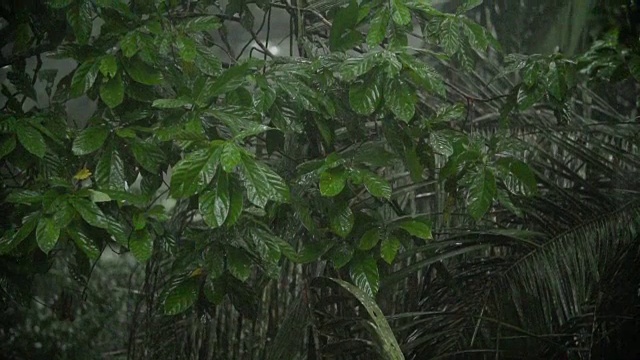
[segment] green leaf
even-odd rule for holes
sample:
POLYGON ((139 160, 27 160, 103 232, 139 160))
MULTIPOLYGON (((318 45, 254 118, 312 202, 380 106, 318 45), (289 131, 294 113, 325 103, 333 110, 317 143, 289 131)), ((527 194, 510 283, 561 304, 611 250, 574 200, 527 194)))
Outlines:
POLYGON ((363 171, 363 182, 368 192, 372 195, 376 197, 386 199, 390 199, 392 193, 392 189, 388 182, 382 178, 375 174, 369 171, 363 171))
POLYGON ((399 54, 398 56, 403 66, 411 70, 409 73, 413 81, 431 93, 442 95, 446 93, 444 82, 440 74, 432 67, 426 63, 418 60, 413 56, 406 54, 399 54))
POLYGON ((417 237, 425 240, 432 239, 431 226, 426 222, 415 219, 410 219, 408 220, 403 220, 397 223, 396 222, 396 226, 406 231, 410 234, 417 237))
POLYGON ((98 74, 99 68, 94 61, 85 61, 77 67, 72 78, 71 83, 71 90, 70 95, 75 98, 86 94, 89 90, 94 84, 98 74))
POLYGON ((206 223, 213 228, 221 226, 225 221, 229 213, 231 204, 231 199, 229 193, 227 174, 223 172, 219 174, 212 189, 206 190, 199 196, 199 209, 206 223))
POLYGON ((288 187, 282 178, 272 170, 265 165, 256 161, 247 155, 242 154, 242 162, 244 170, 245 184, 247 191, 247 195, 250 201, 259 207, 263 207, 269 199, 278 202, 287 202, 291 199, 288 187))
POLYGON ((186 155, 184 159, 177 163, 173 170, 171 181, 171 195, 175 197, 187 197, 195 194, 200 191, 209 184, 215 175, 220 157, 220 153, 219 148, 210 147, 210 148, 195 151, 186 155))
POLYGON ((375 247, 378 243, 380 239, 381 235, 381 231, 379 227, 374 227, 374 228, 367 230, 359 240, 358 247, 360 250, 367 251, 375 247))
POLYGON ((251 270, 252 262, 250 258, 246 254, 245 250, 233 247, 227 247, 227 268, 232 275, 239 280, 243 281, 243 282, 247 280, 251 274, 251 270))
POLYGON ((371 81, 364 81, 352 84, 349 90, 349 102, 351 107, 356 113, 367 116, 372 114, 377 108, 381 99, 381 87, 378 81, 373 80, 371 81))
POLYGON ((225 256, 223 251, 219 247, 215 246, 210 246, 205 254, 205 269, 207 270, 207 274, 209 278, 214 279, 219 278, 223 273, 225 269, 225 256))
POLYGON ((497 195, 496 193, 496 198, 501 205, 514 214, 519 217, 523 217, 522 209, 521 209, 514 204, 511 199, 508 191, 498 188, 497 195))
POLYGON ((369 296, 374 297, 378 291, 379 287, 379 278, 378 267, 375 259, 370 255, 366 255, 362 254, 362 255, 352 259, 350 267, 350 276, 354 284, 369 296))
POLYGON ((107 194, 103 192, 94 190, 93 189, 89 189, 90 196, 90 200, 95 203, 112 201, 111 197, 107 194))
POLYGON ((338 74, 341 79, 345 81, 352 81, 361 76, 368 73, 370 71, 377 65, 381 62, 380 58, 377 53, 373 53, 365 56, 361 57, 350 58, 344 61, 340 66, 338 70, 338 74))
POLYGON ((184 99, 158 99, 153 102, 152 106, 156 108, 170 109, 174 108, 191 107, 193 106, 191 102, 191 101, 184 99))
POLYGON ((135 159, 144 169, 152 173, 158 173, 162 165, 164 165, 166 158, 165 154, 158 144, 153 142, 150 140, 145 140, 137 139, 131 143, 131 149, 135 159))
POLYGON ((102 189, 108 189, 119 190, 124 188, 125 180, 126 182, 124 171, 124 163, 117 150, 109 146, 103 153, 98 161, 94 175, 98 185, 102 189))
POLYGON ((14 136, 10 136, 6 138, 0 143, 0 160, 2 159, 14 151, 17 145, 16 137, 14 136))
POLYGON ((45 141, 41 133, 33 127, 28 124, 20 123, 16 127, 16 131, 18 140, 23 147, 29 152, 39 158, 43 158, 46 152, 46 146, 45 141))
POLYGON ((457 13, 463 13, 471 10, 477 7, 483 3, 483 0, 465 0, 462 5, 461 4, 457 10, 457 13))
POLYGON ((153 238, 149 232, 149 231, 145 229, 135 230, 131 235, 129 241, 129 248, 131 252, 134 256, 139 262, 145 262, 151 257, 153 250, 153 238))
POLYGON ((276 92, 273 88, 269 86, 260 87, 257 93, 254 101, 254 105, 257 110, 263 113, 267 113, 275 101, 276 99, 276 92))
POLYGON ((181 25, 186 33, 189 33, 215 30, 221 27, 221 23, 217 16, 200 16, 196 17, 193 17, 182 23, 181 25))
POLYGON ((485 167, 472 176, 472 178, 469 190, 468 205, 469 212, 474 219, 478 220, 484 216, 491 206, 496 193, 496 181, 493 173, 490 169, 485 167))
POLYGON ((142 84, 149 85, 158 85, 162 84, 163 80, 162 73, 151 66, 138 59, 132 59, 131 61, 125 62, 125 68, 130 77, 135 81, 142 84))
POLYGON ((567 91, 566 71, 564 67, 557 62, 551 62, 549 65, 549 71, 547 75, 547 89, 550 95, 551 95, 556 99, 561 101, 565 99, 567 91))
POLYGON ((443 48, 446 54, 451 56, 460 50, 462 46, 461 37, 459 29, 459 23, 450 18, 446 18, 440 25, 439 40, 440 44, 443 48))
POLYGON ((101 148, 109 134, 109 129, 103 126, 89 126, 80 132, 73 142, 72 151, 75 155, 80 156, 89 154, 101 148))
POLYGON ((87 43, 91 35, 93 21, 91 11, 91 2, 84 0, 80 0, 66 12, 68 21, 72 28, 78 43, 83 45, 87 43))
POLYGON ((375 332, 375 336, 381 342, 380 346, 384 360, 404 360, 404 356, 394 334, 385 317, 382 311, 377 305, 375 299, 365 291, 345 281, 331 278, 330 280, 341 286, 348 291, 364 306, 372 320, 374 325, 372 327, 375 332))
POLYGON ((220 160, 224 171, 228 173, 233 171, 242 161, 241 151, 235 143, 231 142, 228 142, 223 145, 222 149, 221 158, 220 160))
POLYGON ((415 93, 407 83, 399 79, 392 79, 385 90, 385 104, 389 110, 391 110, 396 117, 405 122, 409 122, 413 118, 415 111, 416 98, 415 93))
POLYGON ((392 18, 395 23, 399 25, 408 25, 411 21, 411 13, 408 7, 404 4, 404 0, 391 0, 392 12, 392 18))
POLYGON ((43 196, 40 192, 32 190, 22 189, 15 189, 8 194, 5 200, 6 202, 30 205, 43 201, 43 196))
POLYGON ((164 301, 164 313, 167 315, 174 315, 182 313, 194 305, 198 297, 199 292, 198 289, 198 284, 195 279, 188 278, 170 290, 164 301))
POLYGON ((332 51, 344 51, 349 49, 361 41, 361 34, 355 30, 358 20, 358 12, 359 14, 358 3, 355 1, 350 1, 349 6, 338 10, 332 22, 329 40, 329 46, 332 51))
POLYGON ((329 253, 329 257, 332 262, 335 269, 339 269, 346 265, 352 259, 354 254, 354 250, 352 246, 345 242, 343 242, 338 245, 333 247, 330 254, 329 253))
POLYGON ((242 192, 240 188, 236 183, 236 181, 230 181, 233 179, 230 179, 229 184, 230 204, 229 211, 226 222, 226 226, 230 227, 236 223, 242 213, 244 204, 244 197, 242 192))
POLYGON ((369 30, 367 34, 366 41, 369 47, 374 47, 380 44, 385 39, 390 16, 388 8, 384 7, 375 14, 375 15, 371 21, 369 30))
POLYGON ((319 185, 320 191, 323 196, 332 197, 338 195, 345 187, 348 176, 348 174, 343 167, 329 169, 323 172, 320 176, 319 185))
POLYGON ((211 49, 201 46, 197 46, 196 49, 197 52, 195 60, 196 67, 203 73, 210 76, 218 76, 222 69, 222 62, 215 54, 211 49))
POLYGON ((183 61, 190 63, 194 61, 197 55, 196 44, 195 40, 188 37, 178 37, 177 41, 177 45, 179 54, 183 61))
POLYGON ((429 143, 435 152, 446 157, 453 155, 454 151, 452 141, 445 135, 440 132, 434 131, 429 134, 429 143))
POLYGON ((236 89, 242 85, 245 81, 250 69, 249 67, 250 63, 243 63, 231 67, 214 80, 207 81, 200 95, 197 99, 198 103, 208 103, 209 99, 216 96, 227 93, 236 89))
POLYGON ((16 25, 15 35, 15 39, 13 47, 13 51, 16 53, 22 53, 26 51, 30 45, 31 41, 33 37, 33 32, 28 22, 24 22, 16 25))
POLYGON ((75 227, 73 228, 68 228, 66 232, 69 237, 73 239, 79 249, 90 259, 94 261, 100 257, 101 252, 100 248, 96 245, 95 241, 80 228, 75 227))
POLYGON ((637 82, 640 82, 640 56, 636 55, 632 55, 629 60, 628 65, 629 71, 630 73, 637 82))
POLYGON ((55 246, 59 238, 60 234, 60 228, 58 227, 53 219, 46 217, 42 217, 38 222, 36 229, 36 237, 37 243, 40 249, 44 252, 48 254, 55 246))
POLYGON ((96 227, 104 229, 108 229, 108 220, 105 215, 99 207, 94 203, 87 199, 83 198, 73 198, 69 200, 71 204, 85 221, 90 225, 96 227))
POLYGON ((7 232, 0 240, 0 254, 6 254, 13 250, 16 247, 34 231, 38 222, 40 215, 39 213, 32 213, 23 219, 23 223, 20 227, 16 233, 9 237, 7 232))
POLYGON ((335 208, 331 210, 329 217, 331 230, 336 234, 343 238, 346 238, 352 230, 354 223, 354 214, 346 202, 341 204, 337 204, 335 208))
POLYGON ((51 8, 58 9, 64 8, 70 5, 75 0, 51 0, 47 1, 47 3, 51 8))
POLYGON ((140 36, 137 31, 132 31, 124 35, 120 40, 120 47, 123 54, 126 58, 130 58, 135 55, 139 51, 139 47, 138 43, 140 36))
POLYGON ((518 179, 519 182, 524 186, 527 193, 532 194, 536 193, 537 189, 537 183, 535 175, 529 166, 524 162, 520 160, 513 158, 503 158, 498 161, 498 164, 502 165, 505 168, 518 179))
POLYGON ((99 90, 101 99, 108 107, 112 109, 116 107, 122 103, 124 99, 124 83, 120 74, 118 73, 117 75, 103 83, 101 85, 99 90))
POLYGON ((117 58, 113 55, 109 54, 103 57, 100 61, 99 69, 101 73, 104 77, 112 78, 116 75, 118 68, 117 58))
POLYGON ((380 247, 380 254, 382 259, 390 265, 393 263, 401 246, 400 240, 393 234, 389 233, 384 239, 383 237, 380 247))
POLYGON ((299 264, 304 264, 316 261, 323 255, 333 247, 334 243, 327 241, 312 241, 308 242, 305 242, 297 258, 299 264))

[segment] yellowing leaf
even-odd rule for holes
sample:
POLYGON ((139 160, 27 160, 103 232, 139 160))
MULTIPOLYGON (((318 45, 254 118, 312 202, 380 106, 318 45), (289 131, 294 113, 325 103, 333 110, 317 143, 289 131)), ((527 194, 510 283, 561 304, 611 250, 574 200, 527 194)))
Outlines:
POLYGON ((85 167, 84 167, 78 171, 74 176, 73 179, 78 180, 80 181, 85 180, 91 176, 92 174, 92 172, 88 169, 85 167))
POLYGON ((203 268, 199 267, 198 267, 191 272, 189 276, 192 277, 197 277, 203 274, 203 268))

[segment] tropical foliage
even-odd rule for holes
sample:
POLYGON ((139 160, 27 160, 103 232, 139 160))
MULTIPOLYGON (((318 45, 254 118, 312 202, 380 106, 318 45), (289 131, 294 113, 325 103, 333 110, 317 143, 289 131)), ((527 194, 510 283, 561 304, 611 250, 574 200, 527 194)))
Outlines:
MULTIPOLYGON (((125 349, 96 355, 127 358, 256 359, 379 358, 388 359, 484 358, 581 359, 616 353, 633 343, 624 335, 637 333, 640 211, 637 91, 640 78, 640 33, 632 21, 605 24, 583 54, 568 56, 560 52, 526 55, 501 47, 485 11, 491 4, 468 0, 447 11, 425 0, 297 1, 187 1, 51 0, 45 7, 27 3, 1 7, 12 52, 0 59, 9 71, 1 93, 7 98, 0 119, 0 147, 3 219, 0 240, 3 319, 29 324, 29 310, 55 323, 46 334, 83 329, 64 322, 87 321, 83 327, 125 349), (276 55, 270 35, 271 18, 280 12, 290 18, 289 56, 276 55), (250 34, 250 42, 239 51, 229 43, 236 30, 250 34), (74 63, 68 74, 42 65, 51 60, 74 63), (126 339, 104 334, 101 324, 127 329, 126 339), (69 108, 80 102, 89 108, 80 118, 71 116, 69 108), (122 310, 109 305, 110 299, 121 299, 122 310), (128 264, 138 270, 118 271, 118 264, 128 264), (28 309, 37 299, 39 310, 28 309)), ((70 359, 95 350, 89 338, 76 342, 47 341, 40 353, 70 359)), ((17 357, 29 357, 29 343, 18 340, 29 328, 15 325, 1 329, 2 347, 17 357)), ((610 16, 635 17, 639 9, 624 7, 610 16)))

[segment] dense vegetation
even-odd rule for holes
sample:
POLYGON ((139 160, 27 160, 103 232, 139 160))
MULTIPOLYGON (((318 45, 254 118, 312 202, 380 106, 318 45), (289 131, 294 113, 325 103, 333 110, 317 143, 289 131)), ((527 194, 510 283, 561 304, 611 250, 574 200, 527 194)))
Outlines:
MULTIPOLYGON (((295 1, 51 0, 45 5, 33 0, 0 5, 2 50, 0 65, 7 75, 1 89, 5 100, 0 118, 1 199, 0 276, 0 349, 8 358, 255 359, 374 359, 535 359, 632 358, 638 329, 640 272, 640 148, 637 114, 640 73, 640 10, 631 5, 599 7, 600 18, 587 16, 595 9, 574 1, 567 12, 583 16, 559 49, 527 54, 526 43, 541 44, 536 35, 524 39, 496 19, 508 4, 467 0, 436 7, 426 0, 295 1), (290 19, 286 47, 271 40, 272 15, 290 19), (238 50, 229 41, 241 31, 251 39, 238 50), (52 65, 72 64, 68 72, 52 65)), ((517 21, 528 21, 538 12, 547 17, 552 8, 521 2, 517 21)))

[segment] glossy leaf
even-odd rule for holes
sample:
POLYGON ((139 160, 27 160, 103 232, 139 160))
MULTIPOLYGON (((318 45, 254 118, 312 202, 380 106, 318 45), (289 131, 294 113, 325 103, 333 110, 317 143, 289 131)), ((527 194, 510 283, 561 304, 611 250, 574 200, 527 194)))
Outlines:
POLYGON ((100 96, 103 102, 110 108, 115 108, 123 102, 124 98, 124 84, 122 79, 119 73, 117 75, 103 83, 100 87, 100 96))
POLYGON ((99 66, 93 61, 85 61, 77 67, 72 78, 71 83, 71 97, 78 97, 84 94, 93 86, 98 75, 99 70, 99 66))
POLYGON ((358 246, 359 250, 367 251, 375 247, 378 243, 380 239, 381 235, 381 229, 376 227, 368 230, 362 235, 359 241, 358 246))
POLYGON ((108 221, 105 215, 99 207, 94 203, 87 199, 83 198, 73 198, 69 200, 71 204, 85 221, 90 225, 96 227, 104 229, 108 229, 108 221))
POLYGON ((66 13, 67 15, 67 20, 71 26, 75 35, 77 41, 81 44, 86 44, 90 38, 93 22, 91 11, 91 2, 84 0, 77 1, 66 13))
POLYGON ((245 250, 233 247, 227 247, 227 268, 230 273, 237 279, 241 281, 246 281, 249 277, 251 273, 251 269, 252 263, 251 259, 246 254, 245 250))
POLYGON ((118 68, 118 64, 117 59, 113 54, 108 54, 103 57, 100 61, 99 66, 100 73, 105 77, 110 78, 114 77, 116 75, 118 68))
POLYGON ((85 231, 77 227, 73 228, 67 229, 67 235, 72 239, 73 239, 76 245, 89 259, 94 261, 98 259, 101 253, 101 249, 96 245, 95 240, 85 233, 85 231))
POLYGON ((282 178, 275 172, 265 165, 256 161, 247 155, 242 155, 242 164, 244 169, 245 185, 247 188, 247 195, 250 201, 254 203, 256 206, 263 207, 268 200, 279 202, 288 202, 290 198, 289 188, 282 178))
POLYGON ((380 255, 383 260, 390 265, 393 263, 401 246, 400 240, 394 235, 390 233, 382 239, 380 247, 380 255))
POLYGON ((392 18, 395 23, 399 25, 408 25, 411 21, 411 13, 408 7, 405 5, 404 0, 391 0, 391 7, 392 11, 391 12, 392 18))
POLYGON ((380 44, 385 39, 387 31, 390 15, 388 8, 384 7, 375 14, 375 15, 371 21, 369 30, 367 34, 366 42, 370 47, 374 47, 380 44))
POLYGON ((187 197, 196 194, 209 184, 215 175, 217 169, 220 156, 219 148, 212 148, 198 150, 186 155, 184 159, 177 163, 173 170, 171 181, 171 194, 176 197, 187 197))
POLYGON ((72 148, 72 152, 76 155, 80 156, 89 154, 101 148, 103 145, 109 134, 109 130, 103 126, 91 126, 91 125, 83 130, 82 130, 74 140, 72 148))
POLYGON ((37 243, 39 247, 43 252, 48 253, 54 248, 58 241, 60 234, 60 229, 55 222, 51 218, 47 217, 42 217, 38 222, 36 229, 36 237, 37 243))
POLYGON ((415 106, 416 102, 415 93, 407 83, 399 79, 396 79, 391 81, 385 89, 385 104, 388 109, 392 111, 394 115, 404 122, 409 122, 413 117, 415 113, 415 106))
POLYGON ((151 66, 145 63, 138 59, 133 58, 131 61, 125 62, 125 68, 130 77, 135 81, 142 84, 147 85, 158 85, 163 82, 163 78, 162 73, 155 69, 151 66))
POLYGON ((396 225, 410 234, 419 238, 426 240, 432 239, 431 226, 427 223, 423 221, 416 219, 411 219, 407 220, 403 220, 399 221, 396 225))
POLYGON ((125 184, 124 163, 117 150, 109 146, 102 154, 96 166, 95 173, 94 175, 99 187, 103 189, 112 189, 116 190, 123 189, 125 184))
POLYGON ((181 313, 193 306, 197 299, 198 295, 198 283, 193 279, 187 279, 173 287, 166 296, 164 303, 164 313, 167 315, 176 315, 181 313))
POLYGON ((343 238, 347 237, 351 231, 353 227, 355 219, 352 211, 348 204, 344 203, 342 204, 336 204, 335 208, 331 209, 329 216, 330 226, 332 231, 339 236, 343 238))
POLYGON ((374 325, 373 328, 376 334, 376 337, 381 343, 380 347, 382 352, 382 356, 384 360, 404 360, 404 356, 396 339, 393 332, 382 311, 377 305, 374 297, 370 295, 367 291, 363 291, 359 286, 357 287, 345 281, 337 279, 329 279, 348 291, 364 306, 372 320, 374 325))
POLYGON ((163 151, 158 144, 148 140, 135 139, 131 144, 131 149, 135 159, 140 166, 151 173, 158 173, 161 166, 165 163, 166 157, 163 151))
POLYGON ((19 124, 16 129, 17 136, 18 140, 23 147, 29 152, 34 155, 40 158, 43 158, 46 152, 46 144, 44 139, 41 133, 33 127, 27 124, 19 124))
POLYGON ((134 230, 130 237, 128 246, 131 252, 137 260, 141 262, 145 262, 150 259, 153 251, 153 238, 149 231, 145 229, 134 230))
POLYGON ((339 269, 346 265, 352 259, 354 254, 354 250, 352 246, 345 242, 333 247, 330 252, 329 257, 331 260, 335 269, 339 269))
POLYGON ((496 193, 496 181, 492 171, 486 167, 479 170, 472 178, 469 190, 468 205, 469 212, 474 219, 478 220, 484 216, 491 206, 496 193))
POLYGON ((378 267, 376 261, 372 256, 364 254, 355 258, 351 261, 349 270, 350 276, 354 284, 369 296, 373 297, 377 294, 379 287, 379 278, 378 267))
POLYGON ((371 115, 377 108, 381 99, 381 88, 377 81, 365 81, 352 84, 349 90, 349 102, 353 110, 357 113, 363 115, 371 115))
POLYGON ((221 226, 225 221, 229 213, 231 202, 228 185, 227 174, 225 173, 220 173, 214 183, 212 188, 203 191, 199 198, 199 208, 200 212, 203 216, 204 221, 213 228, 221 226))
POLYGON ((363 174, 363 182, 368 192, 372 195, 376 197, 386 199, 390 199, 392 193, 392 189, 390 185, 386 180, 375 174, 366 170, 363 174))
POLYGON ((320 192, 323 196, 332 197, 338 195, 345 187, 348 175, 344 168, 340 167, 340 168, 329 169, 323 172, 320 176, 319 184, 320 192))

